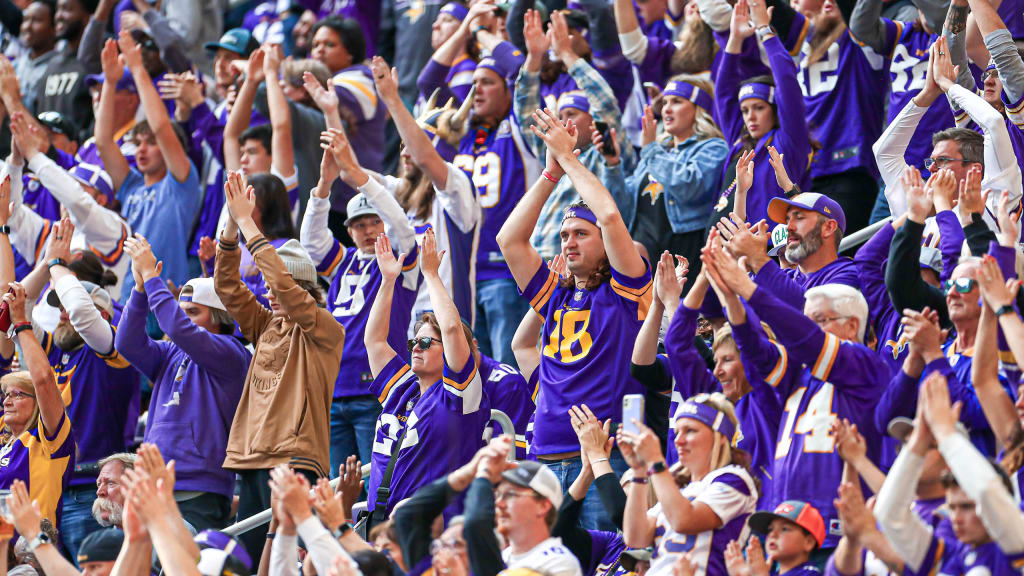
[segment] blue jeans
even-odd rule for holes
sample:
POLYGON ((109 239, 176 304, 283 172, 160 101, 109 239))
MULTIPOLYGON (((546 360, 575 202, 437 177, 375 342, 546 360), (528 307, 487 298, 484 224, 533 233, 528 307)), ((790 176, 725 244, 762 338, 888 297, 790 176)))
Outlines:
POLYGON ((382 409, 380 404, 373 395, 353 397, 335 399, 331 406, 330 473, 331 478, 337 477, 339 468, 345 461, 349 455, 356 454, 364 465, 371 460, 376 421, 382 409))
POLYGON ((885 186, 883 185, 876 199, 869 221, 872 224, 881 220, 889 216, 890 212, 888 201, 884 193, 885 186))
MULTIPOLYGON (((601 501, 595 484, 591 484, 584 501, 580 520, 580 524, 584 529, 616 532, 617 528, 612 522, 601 501)), ((555 473, 560 481, 563 493, 565 493, 581 471, 582 465, 579 456, 558 460, 539 460, 555 473)), ((629 468, 620 452, 616 449, 612 453, 609 459, 609 463, 617 477, 621 477, 629 468)))
POLYGON ((95 485, 87 484, 70 488, 64 492, 62 502, 62 515, 59 530, 66 557, 77 566, 77 556, 79 547, 87 535, 102 528, 96 521, 92 515, 92 509, 93 503, 96 499, 96 490, 95 485))
POLYGON ((514 280, 503 278, 484 281, 477 284, 477 308, 475 321, 474 334, 477 339, 480 353, 512 366, 517 366, 511 348, 511 341, 516 330, 529 308, 529 304, 520 296, 514 280))

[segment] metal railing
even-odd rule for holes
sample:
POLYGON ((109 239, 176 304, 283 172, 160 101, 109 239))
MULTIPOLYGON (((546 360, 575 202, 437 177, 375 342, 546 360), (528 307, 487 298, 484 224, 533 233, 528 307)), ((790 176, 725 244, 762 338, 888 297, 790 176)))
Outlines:
POLYGON ((839 250, 841 253, 857 247, 864 243, 873 236, 886 225, 891 223, 893 217, 889 216, 845 237, 841 241, 839 250))
MULTIPOLYGON (((252 530, 268 523, 272 516, 272 509, 268 508, 221 530, 230 535, 235 536, 252 530)), ((501 411, 491 409, 490 422, 495 422, 501 427, 503 434, 515 438, 515 430, 510 417, 501 411)), ((368 479, 370 474, 370 464, 363 464, 361 471, 364 481, 368 479)), ((330 480, 331 487, 336 489, 340 478, 330 480)), ((514 449, 509 453, 509 461, 514 461, 514 449)))

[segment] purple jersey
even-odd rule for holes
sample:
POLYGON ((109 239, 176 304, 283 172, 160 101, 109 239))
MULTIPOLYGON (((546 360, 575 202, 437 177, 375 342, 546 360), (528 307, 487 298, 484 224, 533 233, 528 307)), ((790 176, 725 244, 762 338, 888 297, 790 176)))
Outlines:
POLYGON ((518 131, 518 123, 509 115, 495 128, 489 131, 471 129, 460 142, 459 152, 451 163, 466 174, 481 206, 483 219, 481 225, 477 252, 476 275, 477 282, 502 278, 512 278, 496 240, 496 235, 515 206, 530 186, 540 176, 540 165, 528 150, 518 131), (484 142, 478 146, 475 141, 482 136, 484 142))
MULTIPOLYGON (((885 28, 883 53, 889 61, 889 72, 891 87, 886 124, 892 122, 896 117, 924 87, 928 63, 928 50, 937 38, 937 34, 929 34, 917 22, 899 22, 882 18, 885 28)), ((923 115, 913 136, 908 143, 904 156, 908 166, 923 167, 923 162, 930 154, 932 146, 930 135, 955 125, 946 97, 942 93, 923 115)))
MULTIPOLYGON (((54 343, 52 334, 47 333, 40 343, 47 354, 74 430, 77 446, 76 458, 79 464, 94 463, 109 455, 126 449, 126 428, 134 429, 140 411, 140 392, 139 373, 113 349, 107 354, 101 354, 84 345, 73 351, 64 351, 54 343)), ((71 485, 85 485, 95 483, 96 474, 76 474, 71 485)))
MULTIPOLYGON (((377 94, 370 70, 366 65, 356 64, 337 72, 332 79, 332 84, 338 97, 340 106, 346 109, 352 119, 347 129, 353 150, 361 166, 368 170, 382 172, 385 148, 385 127, 387 123, 386 109, 377 94)), ((341 181, 335 181, 332 196, 332 210, 345 212, 347 200, 355 193, 341 181)))
POLYGON ((588 530, 591 540, 591 552, 590 561, 586 566, 582 566, 584 570, 584 574, 588 576, 609 576, 623 571, 620 562, 620 558, 625 546, 622 535, 616 532, 611 532, 596 530, 588 530))
POLYGON ((848 32, 841 35, 817 62, 808 64, 811 41, 805 42, 798 76, 804 98, 807 123, 814 137, 823 147, 815 153, 810 169, 812 179, 857 168, 867 169, 874 177, 878 175, 871 147, 881 134, 886 92, 889 81, 884 58, 866 46, 860 47, 848 32))
MULTIPOLYGON (((338 15, 356 20, 362 29, 366 44, 366 57, 371 58, 376 54, 375 50, 378 40, 381 27, 381 10, 384 3, 379 0, 319 0, 320 8, 317 16, 318 20, 332 14, 338 15)), ((316 4, 315 0, 311 3, 316 4)))
POLYGON ((593 291, 561 286, 559 276, 543 262, 522 293, 536 312, 545 318, 541 361, 538 369, 540 386, 531 452, 540 455, 575 451, 579 449, 579 441, 566 416, 571 406, 586 402, 599 420, 611 418, 615 424, 621 421, 621 398, 626 394, 644 394, 644 387, 629 374, 630 351, 649 308, 652 297, 652 276, 648 267, 639 278, 630 278, 612 268, 611 279, 593 291))
POLYGON ((997 9, 998 14, 1008 29, 1015 40, 1024 38, 1024 1, 1020 0, 1003 0, 997 9))
POLYGON ((662 504, 658 503, 646 513, 649 518, 656 519, 655 540, 650 567, 646 573, 650 576, 672 576, 673 566, 680 555, 689 552, 696 565, 695 576, 714 576, 727 574, 724 562, 724 550, 731 540, 745 541, 747 533, 746 520, 755 509, 757 491, 753 480, 744 468, 734 465, 728 465, 711 471, 701 479, 693 481, 681 490, 682 495, 694 503, 701 503, 709 507, 724 524, 719 528, 694 534, 683 534, 675 532, 662 510, 662 504))
POLYGON ((1022 559, 1021 555, 1011 556, 1004 553, 996 542, 992 541, 976 547, 961 542, 951 537, 944 538, 933 532, 932 540, 921 566, 917 572, 906 572, 918 575, 932 574, 937 572, 946 575, 966 575, 1017 576, 1021 574, 1022 559))
MULTIPOLYGON (((466 54, 461 59, 453 63, 445 79, 446 83, 458 100, 455 104, 463 101, 471 88, 473 83, 473 77, 476 67, 476 62, 466 54)), ((438 105, 443 105, 443 102, 439 102, 438 105)), ((426 97, 430 97, 429 93, 426 97)))
POLYGON ((774 354, 776 360, 770 373, 761 371, 765 380, 774 386, 783 405, 784 417, 780 424, 774 458, 773 491, 772 505, 791 499, 808 501, 820 511, 827 526, 826 548, 835 546, 842 533, 833 501, 842 473, 843 464, 836 450, 836 439, 830 428, 837 419, 845 418, 856 424, 867 440, 869 458, 877 459, 879 436, 874 427, 873 408, 891 375, 890 368, 868 347, 841 339, 821 330, 809 317, 776 299, 766 290, 758 288, 748 304, 774 331, 783 346, 773 352, 767 347, 763 366, 771 365, 769 354, 774 354))
MULTIPOLYGON (((524 459, 527 453, 526 432, 531 416, 534 412, 533 390, 519 371, 508 365, 481 354, 480 359, 480 374, 483 381, 483 387, 492 409, 499 410, 508 416, 513 422, 517 461, 524 459)), ((493 426, 494 438, 502 433, 500 426, 496 422, 493 426)))
MULTIPOLYGON (((345 328, 345 339, 341 363, 333 394, 333 399, 366 395, 373 380, 364 343, 364 337, 367 317, 381 285, 381 275, 375 256, 350 247, 344 247, 335 239, 334 245, 318 266, 318 273, 329 278, 333 276, 327 296, 327 308, 345 328)), ((404 351, 412 309, 418 290, 420 276, 417 271, 418 248, 414 248, 404 259, 401 281, 395 283, 388 336, 389 343, 395 351, 404 351)))
POLYGON ((396 354, 369 386, 384 408, 378 419, 375 432, 370 480, 367 489, 369 511, 374 509, 377 491, 397 440, 403 436, 390 484, 389 511, 399 502, 426 484, 453 471, 470 460, 482 444, 482 434, 489 417, 489 403, 482 389, 482 382, 472 357, 461 370, 453 370, 445 361, 442 378, 421 393, 419 380, 408 365, 396 354))

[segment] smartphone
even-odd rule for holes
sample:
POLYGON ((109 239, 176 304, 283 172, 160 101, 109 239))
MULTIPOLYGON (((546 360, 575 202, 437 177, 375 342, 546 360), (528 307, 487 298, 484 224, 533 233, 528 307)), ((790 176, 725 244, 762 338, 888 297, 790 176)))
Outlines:
POLYGON ((635 434, 639 433, 639 430, 633 421, 635 420, 640 423, 644 423, 645 403, 645 397, 641 394, 628 394, 623 397, 622 406, 622 416, 623 430, 635 434))
MULTIPOLYGON (((10 328, 11 320, 9 306, 7 301, 0 301, 0 331, 6 332, 10 328)), ((9 292, 13 292, 12 288, 7 291, 9 292)))
POLYGON ((608 123, 601 121, 594 121, 594 127, 602 137, 603 141, 600 153, 605 156, 612 156, 616 154, 613 140, 608 123))

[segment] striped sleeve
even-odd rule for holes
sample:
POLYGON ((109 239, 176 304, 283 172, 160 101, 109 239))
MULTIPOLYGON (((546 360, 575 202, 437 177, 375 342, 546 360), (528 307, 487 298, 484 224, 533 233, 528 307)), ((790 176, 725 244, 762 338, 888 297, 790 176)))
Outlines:
POLYGON ((401 391, 411 385, 415 385, 418 381, 410 366, 396 354, 370 384, 370 391, 375 395, 385 411, 394 411, 393 404, 402 396, 401 391))
POLYGON ((378 99, 372 79, 362 71, 357 69, 343 71, 334 76, 333 83, 341 104, 357 115, 360 121, 368 121, 374 119, 378 105, 378 99))
POLYGON ((614 293, 626 300, 635 303, 637 308, 637 318, 640 322, 645 319, 653 298, 653 282, 650 267, 645 259, 646 268, 644 274, 636 278, 631 278, 620 273, 612 268, 610 285, 614 293))
POLYGON ((542 261, 540 266, 524 290, 521 291, 521 295, 528 301, 530 306, 539 314, 543 317, 547 316, 546 311, 552 295, 558 286, 559 282, 559 276, 548 267, 547 263, 542 261))
POLYGON ((442 381, 445 394, 445 404, 450 411, 457 412, 463 415, 473 414, 480 409, 483 392, 482 383, 477 364, 471 356, 464 366, 459 370, 455 370, 445 362, 443 369, 442 381))

